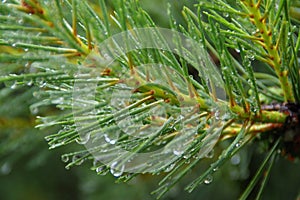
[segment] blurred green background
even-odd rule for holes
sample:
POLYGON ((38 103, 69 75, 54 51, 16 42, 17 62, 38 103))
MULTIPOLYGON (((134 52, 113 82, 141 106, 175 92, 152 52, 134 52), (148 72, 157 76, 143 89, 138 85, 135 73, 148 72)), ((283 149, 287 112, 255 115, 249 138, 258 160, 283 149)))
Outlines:
MULTIPOLYGON (((44 138, 47 134, 55 132, 57 130, 39 130, 32 128, 35 124, 35 118, 30 111, 29 106, 36 101, 33 94, 36 88, 32 87, 22 87, 12 90, 0 85, 0 130, 0 200, 50 200, 54 199, 71 200, 99 200, 103 199, 126 200, 149 200, 156 198, 149 194, 156 188, 159 181, 165 174, 155 177, 148 175, 142 175, 135 178, 128 183, 116 183, 116 178, 109 174, 105 176, 97 176, 95 171, 88 169, 93 165, 89 162, 69 170, 65 170, 65 164, 61 160, 61 155, 67 152, 70 147, 48 150, 48 146, 44 138)), ((205 165, 196 167, 192 172, 166 195, 165 199, 173 200, 212 199, 237 199, 241 191, 245 188, 250 176, 254 174, 260 163, 263 159, 263 155, 259 154, 257 146, 251 145, 235 157, 216 173, 211 184, 201 186, 191 194, 184 191, 184 187, 187 183, 200 174, 205 165)), ((300 164, 291 162, 279 157, 274 167, 269 181, 263 195, 263 199, 284 200, 296 199, 300 189, 300 164)), ((173 12, 179 23, 185 23, 180 15, 183 5, 193 8, 194 1, 141 0, 141 4, 150 14, 159 26, 168 27, 167 2, 171 3, 173 12)), ((50 112, 55 112, 52 110, 39 111, 39 115, 50 112)))

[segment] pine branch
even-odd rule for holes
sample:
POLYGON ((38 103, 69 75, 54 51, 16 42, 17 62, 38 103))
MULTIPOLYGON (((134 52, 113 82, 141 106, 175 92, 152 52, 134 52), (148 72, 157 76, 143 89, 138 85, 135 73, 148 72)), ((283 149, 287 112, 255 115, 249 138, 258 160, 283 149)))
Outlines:
MULTIPOLYGON (((184 6, 182 14, 186 22, 186 26, 178 24, 173 16, 169 5, 170 30, 160 29, 136 0, 128 1, 118 0, 113 3, 114 12, 110 11, 103 0, 96 2, 73 0, 57 0, 53 2, 32 0, 12 1, 1 4, 0 45, 1 72, 0 83, 12 89, 21 86, 35 86, 40 89, 33 94, 40 100, 30 106, 32 113, 37 115, 38 123, 37 128, 45 129, 55 126, 61 127, 61 131, 46 137, 51 149, 71 144, 75 144, 86 149, 63 155, 62 160, 68 163, 66 168, 80 164, 87 160, 93 160, 93 169, 99 174, 105 174, 109 171, 121 180, 128 180, 132 178, 131 173, 146 173, 157 174, 163 172, 168 175, 160 182, 160 187, 155 193, 160 197, 164 194, 192 169, 204 160, 210 161, 212 165, 185 189, 193 191, 199 184, 209 182, 214 172, 246 145, 257 140, 273 147, 262 167, 280 149, 289 157, 299 158, 299 98, 300 79, 297 53, 300 45, 299 30, 293 26, 298 16, 295 10, 297 5, 284 0, 278 1, 264 1, 242 0, 237 4, 231 4, 226 1, 202 1, 196 5, 197 11, 184 6), (208 158, 214 149, 225 140, 229 143, 215 161, 208 158), (51 116, 39 110, 44 107, 56 107, 55 114, 51 116), (277 141, 275 145, 268 140, 263 140, 264 132, 277 141), (210 59, 210 55, 214 58, 214 62, 210 59)), ((261 168, 246 191, 245 196, 252 190, 263 168, 261 168)), ((266 178, 261 186, 266 184, 266 178)))

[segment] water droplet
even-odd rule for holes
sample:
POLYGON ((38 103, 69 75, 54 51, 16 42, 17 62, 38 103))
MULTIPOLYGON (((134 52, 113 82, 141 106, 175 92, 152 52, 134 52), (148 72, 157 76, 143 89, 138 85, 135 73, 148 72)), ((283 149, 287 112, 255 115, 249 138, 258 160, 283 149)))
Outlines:
POLYGON ((67 162, 69 161, 69 156, 67 155, 62 155, 61 158, 62 161, 66 163, 67 162))
POLYGON ((173 154, 177 156, 181 156, 184 152, 184 151, 178 149, 174 149, 173 152, 173 154))
POLYGON ((100 166, 96 168, 96 170, 97 174, 104 175, 105 175, 109 172, 108 171, 106 166, 100 166))
POLYGON ((214 167, 216 168, 213 168, 213 172, 216 172, 218 169, 218 167, 214 167))
POLYGON ((214 154, 214 149, 213 149, 204 156, 207 158, 213 158, 214 154))
POLYGON ((209 175, 205 178, 204 183, 208 185, 208 184, 212 183, 213 179, 213 176, 211 175, 209 175))
POLYGON ((214 116, 216 120, 220 120, 220 110, 216 110, 214 114, 214 116))
POLYGON ((118 141, 115 139, 110 138, 107 134, 104 134, 104 137, 105 141, 113 145, 118 141))
POLYGON ((15 82, 9 87, 12 89, 16 89, 17 85, 17 82, 15 82))
POLYGON ((240 156, 239 154, 235 154, 231 159, 231 164, 234 165, 238 165, 240 162, 241 161, 240 156))
POLYGON ((1 166, 0 171, 0 173, 4 175, 8 175, 11 171, 12 170, 11 165, 7 162, 6 162, 1 166))
POLYGON ((185 159, 186 159, 190 158, 190 154, 186 154, 182 157, 185 159))
POLYGON ((122 165, 119 167, 118 166, 118 162, 116 161, 111 164, 111 168, 110 171, 113 176, 118 177, 122 175, 124 171, 125 167, 126 166, 122 165))
POLYGON ((27 86, 32 86, 33 84, 33 80, 31 78, 31 80, 27 82, 27 86))
POLYGON ((47 136, 46 135, 45 140, 48 142, 52 140, 52 138, 48 136, 47 136))
POLYGON ((39 87, 42 88, 44 88, 46 86, 46 82, 42 81, 39 82, 39 87))
POLYGON ((83 135, 81 133, 80 138, 76 138, 75 141, 79 144, 85 144, 89 141, 90 137, 90 133, 85 133, 87 134, 83 135))
POLYGON ((277 151, 277 154, 281 154, 281 150, 279 148, 277 151))
POLYGON ((33 92, 33 95, 34 97, 39 99, 41 96, 39 92, 33 92))
POLYGON ((62 97, 60 97, 51 101, 52 104, 62 104, 64 100, 64 98, 62 97))
POLYGON ((239 141, 239 142, 235 144, 237 145, 235 145, 237 148, 241 146, 242 142, 243 141, 239 141))
POLYGON ((34 115, 38 114, 39 111, 38 107, 34 106, 30 106, 30 112, 34 115))
POLYGON ((72 162, 73 162, 77 165, 81 165, 84 161, 84 159, 80 159, 82 158, 78 155, 74 155, 72 158, 72 162))
POLYGON ((228 16, 229 18, 229 13, 225 12, 223 12, 223 16, 227 18, 228 16))
POLYGON ((165 169, 165 172, 169 172, 175 167, 175 163, 174 163, 170 165, 165 169))

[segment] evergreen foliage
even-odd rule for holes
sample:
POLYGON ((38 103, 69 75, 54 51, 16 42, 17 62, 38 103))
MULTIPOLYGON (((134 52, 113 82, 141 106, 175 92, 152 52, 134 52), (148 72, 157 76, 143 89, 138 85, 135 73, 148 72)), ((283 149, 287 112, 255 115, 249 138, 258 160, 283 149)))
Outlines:
MULTIPOLYGON (((54 132, 45 137, 51 149, 73 144, 75 151, 62 155, 67 168, 89 161, 93 164, 92 169, 99 174, 110 172, 123 181, 128 181, 138 174, 134 172, 157 174, 165 173, 155 193, 159 198, 167 192, 194 168, 203 163, 208 166, 198 177, 185 187, 190 193, 202 183, 209 184, 214 173, 221 168, 223 164, 249 145, 255 143, 263 144, 266 157, 240 198, 245 200, 254 189, 255 185, 261 183, 255 198, 260 198, 277 158, 282 156, 297 162, 300 155, 300 134, 299 118, 300 114, 299 35, 300 6, 297 1, 281 0, 226 0, 200 1, 189 7, 184 7, 182 11, 184 21, 180 25, 176 20, 170 4, 168 10, 169 26, 171 30, 181 32, 184 36, 198 42, 200 49, 194 49, 191 53, 184 48, 180 49, 181 39, 171 38, 186 57, 159 49, 138 49, 122 54, 108 67, 105 62, 106 56, 103 52, 117 52, 133 40, 144 41, 134 29, 156 27, 156 23, 137 0, 118 0, 108 4, 104 0, 92 1, 66 0, 45 1, 33 0, 7 0, 0 4, 0 83, 1 113, 8 113, 7 109, 19 109, 29 105, 31 113, 37 116, 36 128, 54 132), (148 153, 163 148, 170 150, 159 153, 139 166, 130 166, 126 172, 124 165, 131 162, 136 154, 148 153), (126 38, 123 44, 114 44, 105 50, 99 48, 108 39, 124 31, 132 32, 132 38, 126 38), (197 55, 201 55, 204 64, 211 64, 206 71, 191 65, 197 59, 197 55), (226 98, 219 98, 217 91, 219 87, 225 90, 226 98), (151 63, 160 63, 149 68, 138 67, 151 63), (146 134, 150 137, 134 137, 134 134, 146 134), (209 54, 217 65, 214 70, 209 54), (123 148, 130 153, 120 153, 123 148), (126 121, 129 114, 132 121, 126 121), (93 146, 88 146, 92 139, 93 146)), ((154 32, 148 37, 155 45, 166 44, 167 39, 154 32)), ((7 144, 2 143, 1 152, 6 154, 9 150, 2 150, 7 144)), ((125 34, 120 36, 131 37, 125 34)))

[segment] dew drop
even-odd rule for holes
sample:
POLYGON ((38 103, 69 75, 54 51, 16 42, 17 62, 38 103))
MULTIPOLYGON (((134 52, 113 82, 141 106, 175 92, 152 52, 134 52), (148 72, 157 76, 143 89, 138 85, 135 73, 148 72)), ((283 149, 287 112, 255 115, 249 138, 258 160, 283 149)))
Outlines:
POLYGON ((64 98, 62 97, 60 97, 51 101, 52 104, 62 104, 64 100, 64 98))
POLYGON ((213 149, 204 156, 207 158, 213 158, 214 154, 214 150, 213 149))
POLYGON ((228 16, 229 18, 229 13, 225 12, 224 11, 223 16, 227 18, 228 16))
POLYGON ((69 161, 69 156, 67 155, 62 155, 61 158, 62 161, 66 163, 67 162, 69 161))
POLYGON ((114 145, 115 144, 117 140, 116 139, 112 139, 106 134, 104 134, 104 137, 105 141, 109 143, 110 144, 114 145))
POLYGON ((53 139, 50 137, 46 136, 45 139, 47 142, 51 141, 53 139))
POLYGON ((96 168, 96 170, 97 174, 104 175, 106 175, 108 171, 106 167, 104 166, 100 166, 96 168))
POLYGON ((214 114, 214 116, 216 120, 220 120, 220 110, 216 110, 214 114))
POLYGON ((78 155, 74 155, 72 158, 72 162, 76 164, 77 165, 81 165, 84 161, 84 159, 80 159, 82 158, 78 155))
POLYGON ((16 89, 17 85, 17 82, 15 82, 9 87, 12 89, 16 89))
POLYGON ((76 138, 75 141, 79 144, 85 144, 89 141, 90 137, 90 133, 86 133, 85 135, 80 135, 80 138, 76 138))
POLYGON ((243 141, 239 141, 239 142, 235 144, 237 145, 235 145, 237 148, 241 146, 242 142, 243 141))
POLYGON ((213 168, 213 172, 214 172, 218 171, 218 167, 214 167, 216 168, 213 168))
POLYGON ((39 110, 38 107, 34 106, 31 106, 30 108, 30 112, 34 115, 38 114, 39 110))
POLYGON ((173 154, 177 156, 181 156, 183 153, 183 151, 176 149, 174 149, 173 152, 173 154))
POLYGON ((165 169, 165 172, 169 172, 175 167, 175 163, 174 163, 170 165, 165 169))
POLYGON ((277 151, 277 154, 281 154, 281 150, 279 148, 277 151))
POLYGON ((213 179, 212 175, 209 175, 205 178, 204 183, 208 185, 208 184, 212 183, 213 179))
POLYGON ((125 167, 126 166, 122 165, 119 167, 118 168, 120 169, 116 169, 117 165, 118 167, 118 162, 116 161, 111 164, 111 168, 110 171, 113 176, 118 177, 122 175, 124 171, 125 167))
POLYGON ((33 84, 33 80, 31 80, 27 82, 27 86, 32 86, 33 84))

